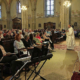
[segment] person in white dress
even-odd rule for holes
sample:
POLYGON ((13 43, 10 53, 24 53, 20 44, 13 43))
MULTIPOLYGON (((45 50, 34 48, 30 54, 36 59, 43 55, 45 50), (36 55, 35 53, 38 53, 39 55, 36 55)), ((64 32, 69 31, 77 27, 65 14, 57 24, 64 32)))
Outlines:
POLYGON ((75 41, 74 30, 71 26, 72 25, 68 25, 67 37, 66 40, 67 44, 67 48, 68 50, 71 49, 73 50, 75 45, 75 41))

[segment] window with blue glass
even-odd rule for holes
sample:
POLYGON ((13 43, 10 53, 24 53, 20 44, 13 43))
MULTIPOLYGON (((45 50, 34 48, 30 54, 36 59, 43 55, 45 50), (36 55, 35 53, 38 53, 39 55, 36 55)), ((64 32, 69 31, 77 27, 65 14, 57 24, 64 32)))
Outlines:
POLYGON ((53 16, 54 14, 54 0, 45 0, 45 14, 46 18, 48 16, 53 16))
POLYGON ((21 5, 20 1, 18 1, 17 10, 18 13, 21 13, 21 5))

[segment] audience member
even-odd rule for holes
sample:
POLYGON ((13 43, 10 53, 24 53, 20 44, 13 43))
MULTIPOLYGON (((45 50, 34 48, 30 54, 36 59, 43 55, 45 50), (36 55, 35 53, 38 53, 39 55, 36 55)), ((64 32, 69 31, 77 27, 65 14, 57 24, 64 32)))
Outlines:
POLYGON ((21 56, 23 54, 24 54, 28 56, 29 55, 30 55, 27 51, 27 50, 22 41, 21 40, 21 35, 19 34, 17 34, 15 38, 14 45, 14 52, 17 53, 18 53, 19 48, 20 49, 24 49, 20 51, 21 56))
POLYGON ((37 34, 35 32, 34 35, 33 39, 36 43, 37 45, 41 45, 41 41, 40 43, 39 39, 35 38, 37 37, 37 34))

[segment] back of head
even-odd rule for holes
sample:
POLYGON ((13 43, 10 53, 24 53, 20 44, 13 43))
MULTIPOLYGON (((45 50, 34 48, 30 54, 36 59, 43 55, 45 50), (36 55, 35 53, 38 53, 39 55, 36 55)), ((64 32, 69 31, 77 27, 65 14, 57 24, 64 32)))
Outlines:
POLYGON ((24 37, 25 41, 29 36, 27 35, 25 35, 24 37))
POLYGON ((34 33, 34 37, 36 37, 36 33, 34 33))

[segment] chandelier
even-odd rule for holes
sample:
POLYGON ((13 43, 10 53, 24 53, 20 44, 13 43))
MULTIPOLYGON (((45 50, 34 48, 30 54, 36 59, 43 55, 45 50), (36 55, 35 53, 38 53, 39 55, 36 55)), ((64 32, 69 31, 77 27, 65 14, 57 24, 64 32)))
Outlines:
POLYGON ((21 10, 22 9, 23 10, 27 10, 27 7, 26 6, 22 6, 21 10))
POLYGON ((70 7, 71 5, 70 1, 65 1, 63 5, 66 7, 70 7))

